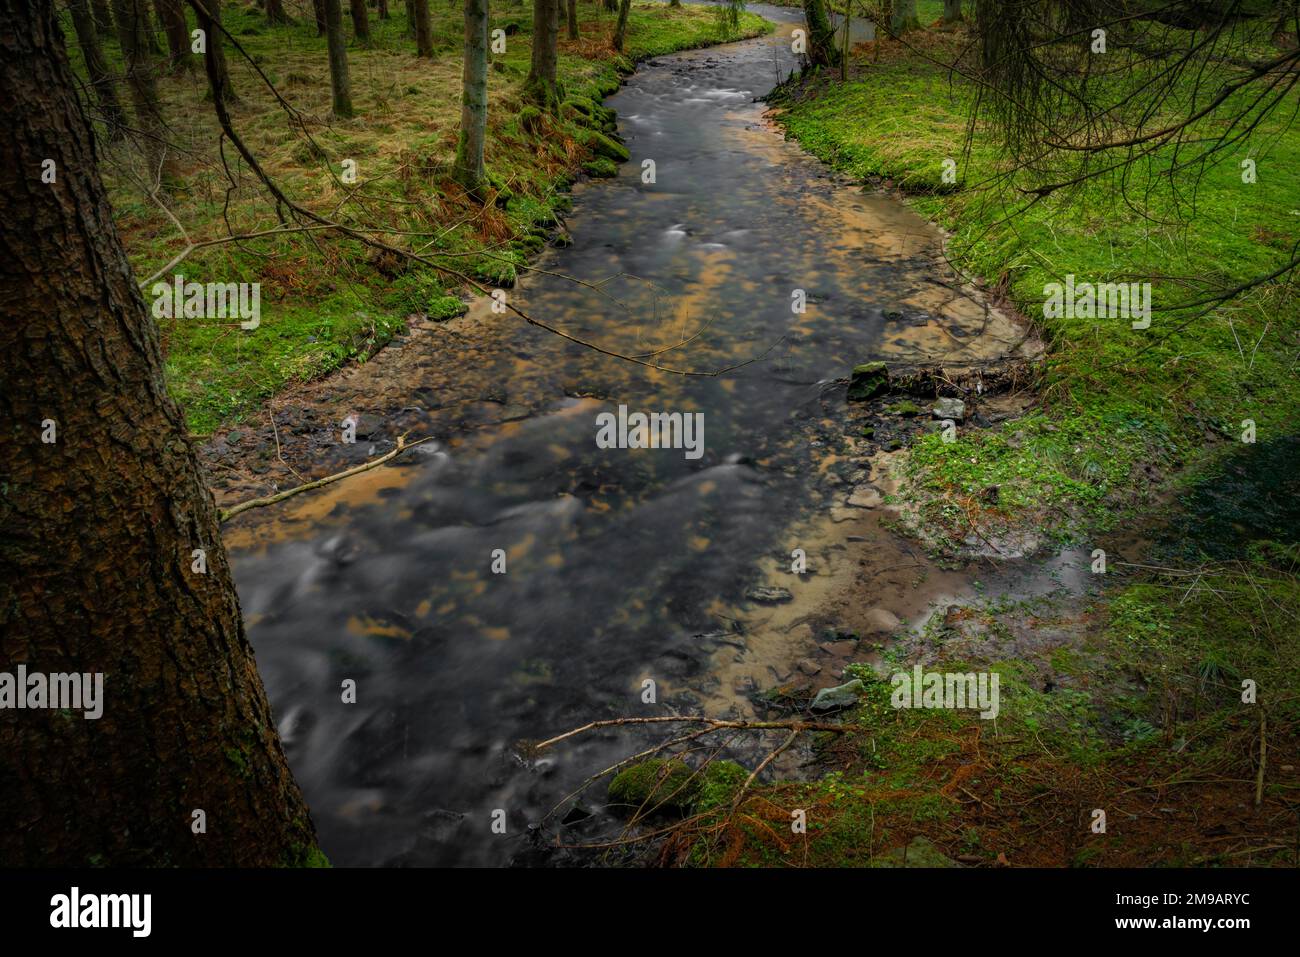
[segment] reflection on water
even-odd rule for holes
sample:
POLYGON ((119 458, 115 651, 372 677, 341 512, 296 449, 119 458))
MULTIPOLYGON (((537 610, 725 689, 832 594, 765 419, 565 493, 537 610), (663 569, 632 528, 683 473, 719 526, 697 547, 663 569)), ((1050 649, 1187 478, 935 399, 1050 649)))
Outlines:
MULTIPOLYGON (((520 325, 508 359, 459 372, 548 399, 548 413, 441 438, 404 462, 315 494, 309 532, 233 554, 241 599, 294 772, 307 794, 327 854, 338 865, 495 864, 554 860, 530 845, 527 829, 588 775, 626 754, 627 737, 589 735, 527 767, 512 748, 606 716, 662 714, 719 700, 706 634, 719 632, 718 609, 737 606, 785 526, 808 508, 801 477, 817 473, 822 384, 872 355, 916 347, 921 329, 970 304, 936 284, 927 259, 936 237, 900 205, 838 184, 770 127, 755 101, 794 66, 788 39, 797 11, 760 8, 784 26, 776 36, 657 60, 612 99, 633 158, 613 181, 580 187, 570 223, 575 243, 541 264, 593 285, 536 274, 515 292, 529 312, 616 352, 657 355, 662 366, 704 373, 756 359, 723 376, 685 376, 627 363, 520 325), (621 405, 644 412, 703 412, 706 451, 697 461, 671 449, 599 449, 595 415, 621 405), (646 678, 658 683, 657 704, 641 702, 646 678), (341 703, 341 684, 356 681, 356 704, 341 703), (655 160, 656 183, 641 182, 644 159, 655 160), (506 812, 507 836, 491 831, 497 809, 506 812), (792 311, 799 290, 807 311, 792 311)), ((276 522, 269 508, 253 521, 276 522)))

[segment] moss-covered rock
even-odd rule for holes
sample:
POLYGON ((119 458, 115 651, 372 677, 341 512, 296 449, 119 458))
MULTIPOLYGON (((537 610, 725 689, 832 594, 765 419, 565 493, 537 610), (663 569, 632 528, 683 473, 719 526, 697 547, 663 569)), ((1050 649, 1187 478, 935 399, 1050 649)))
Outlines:
POLYGON ((627 813, 639 810, 643 813, 685 813, 689 810, 700 792, 702 781, 686 763, 680 760, 655 758, 642 761, 619 772, 609 784, 607 799, 611 809, 627 813))
POLYGON ((597 157, 584 163, 583 168, 588 175, 598 178, 611 178, 617 175, 617 165, 611 160, 604 157, 597 157))
POLYGON ((581 137, 581 142, 595 153, 599 157, 604 157, 616 162, 626 162, 630 157, 630 153, 625 146, 603 133, 593 130, 586 130, 581 137))
POLYGON ((847 396, 848 401, 867 401, 885 392, 888 388, 889 380, 886 362, 874 361, 856 366, 852 371, 847 396))

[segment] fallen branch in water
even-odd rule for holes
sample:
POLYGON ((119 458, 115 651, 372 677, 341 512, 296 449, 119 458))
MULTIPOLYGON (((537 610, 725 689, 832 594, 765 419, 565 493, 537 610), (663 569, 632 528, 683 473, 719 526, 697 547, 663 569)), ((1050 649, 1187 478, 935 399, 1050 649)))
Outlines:
POLYGON ((348 469, 269 496, 249 500, 219 511, 219 521, 223 522, 247 510, 277 503, 300 493, 319 488, 384 464, 403 452, 430 440, 428 437, 406 444, 404 435, 398 437, 396 447, 391 451, 379 457, 348 469))

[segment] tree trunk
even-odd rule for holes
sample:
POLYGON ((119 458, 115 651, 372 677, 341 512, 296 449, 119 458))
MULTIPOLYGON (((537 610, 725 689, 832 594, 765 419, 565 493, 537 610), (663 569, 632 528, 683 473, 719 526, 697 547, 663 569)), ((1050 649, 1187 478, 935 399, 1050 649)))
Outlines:
POLYGON ((434 54, 429 6, 429 0, 408 0, 408 13, 414 8, 417 56, 423 58, 432 58, 434 54))
POLYGON ((828 17, 822 0, 803 0, 803 7, 808 33, 808 57, 813 66, 835 66, 838 61, 838 55, 834 45, 834 31, 828 17))
POLYGON ((378 0, 377 7, 377 15, 379 20, 386 20, 390 19, 388 0, 378 0))
POLYGON ((100 35, 110 35, 114 29, 114 25, 111 13, 109 0, 93 0, 92 5, 96 27, 100 35))
POLYGON ((336 116, 347 118, 354 115, 351 95, 346 46, 342 23, 341 0, 323 0, 325 11, 326 31, 332 92, 333 110, 336 116))
POLYGON ((945 24, 957 23, 963 20, 962 9, 962 0, 944 0, 942 22, 945 24))
POLYGON ((87 721, 88 710, 6 710, 0 722, 0 858, 12 867, 259 867, 321 861, 309 812, 287 765, 243 624, 211 494, 204 483, 181 413, 166 392, 159 336, 122 247, 97 167, 95 144, 79 107, 52 3, 0 0, 0 125, 0 275, 7 319, 0 327, 6 374, 0 380, 0 411, 6 424, 5 485, 0 507, 0 659, 9 671, 103 674, 101 717, 87 721), (44 158, 55 161, 56 182, 41 182, 44 158), (207 833, 194 834, 192 811, 205 811, 207 833), (206 552, 206 574, 194 573, 192 551, 206 552), (43 419, 56 422, 53 444, 42 442, 43 419))
POLYGON ((603 8, 606 12, 616 12, 619 6, 619 0, 601 0, 603 8))
POLYGON ((266 7, 266 11, 268 22, 274 25, 287 25, 292 23, 292 20, 285 9, 283 4, 283 0, 267 0, 266 7))
POLYGON ((152 184, 156 179, 165 184, 174 178, 174 166, 167 157, 164 127, 154 73, 146 51, 142 21, 145 10, 142 0, 112 0, 113 15, 122 52, 127 83, 131 96, 138 142, 146 161, 145 179, 152 184))
POLYGON ((368 12, 365 0, 350 0, 350 8, 354 29, 354 37, 361 45, 370 45, 370 30, 368 18, 368 12))
POLYGON ((124 136, 126 121, 100 42, 89 0, 70 0, 71 17, 86 66, 89 83, 93 90, 105 123, 109 140, 118 140, 124 136))
POLYGON ((324 0, 313 0, 313 9, 317 30, 317 36, 320 37, 326 34, 326 16, 324 0))
POLYGON ((631 0, 621 0, 618 10, 618 16, 612 39, 612 46, 614 50, 621 52, 623 51, 631 0))
POLYGON ((849 75, 849 68, 851 36, 851 17, 852 13, 851 0, 846 0, 842 28, 842 40, 840 56, 840 74, 841 82, 847 82, 849 75))
POLYGON ((556 82, 560 0, 534 0, 532 41, 530 70, 524 85, 524 95, 546 109, 554 109, 558 101, 556 82))
POLYGON ((911 30, 919 29, 920 24, 917 12, 917 0, 893 0, 891 19, 891 32, 896 38, 911 30))
POLYGON ((224 51, 224 37, 220 28, 221 22, 221 0, 197 0, 198 4, 204 8, 211 17, 213 23, 207 23, 203 14, 196 9, 200 28, 205 31, 207 47, 212 50, 221 80, 220 93, 224 102, 236 102, 238 98, 230 78, 227 62, 224 51))
POLYGON ((567 0, 567 17, 568 39, 575 40, 579 39, 579 35, 577 13, 577 0, 567 0))
POLYGON ((182 72, 192 67, 191 40, 187 20, 181 0, 155 0, 155 8, 163 26, 167 42, 169 68, 174 72, 182 72))
POLYGON ((486 134, 488 78, 488 0, 464 0, 463 94, 460 132, 453 175, 472 195, 478 195, 486 178, 484 164, 484 149, 486 134))

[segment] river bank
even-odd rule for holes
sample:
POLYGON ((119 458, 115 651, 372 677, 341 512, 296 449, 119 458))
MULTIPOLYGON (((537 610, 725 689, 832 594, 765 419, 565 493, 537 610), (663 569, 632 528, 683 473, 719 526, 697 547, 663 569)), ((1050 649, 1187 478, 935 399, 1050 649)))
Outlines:
MULTIPOLYGON (((794 140, 867 186, 900 189, 916 211, 949 229, 948 259, 1031 315, 1049 343, 1040 378, 1013 415, 959 429, 951 442, 936 430, 919 431, 887 469, 895 491, 882 505, 933 564, 983 570, 979 596, 962 596, 900 626, 884 644, 848 629, 828 631, 840 646, 837 680, 856 681, 840 719, 869 730, 820 738, 813 763, 826 775, 756 787, 743 815, 709 815, 674 846, 679 862, 765 865, 1012 866, 1295 865, 1284 821, 1297 780, 1297 714, 1289 689, 1300 672, 1294 460, 1297 444, 1283 410, 1296 407, 1295 302, 1285 288, 1271 288, 1200 323, 1137 344, 1103 322, 1045 317, 1042 291, 1053 278, 1198 274, 1232 285, 1284 256, 1294 184, 1273 179, 1267 191, 1245 192, 1235 162, 1205 176, 1191 227, 1112 219, 1097 202, 1049 204, 1011 223, 1003 208, 966 189, 989 179, 996 154, 979 127, 965 154, 970 91, 944 69, 890 40, 859 47, 847 85, 828 75, 797 79, 773 98, 779 120, 794 140), (898 708, 890 678, 918 667, 941 674, 996 674, 1001 684, 1001 711, 990 721, 959 710, 898 708), (992 577, 1029 555, 1039 575, 992 577), (1243 417, 1270 437, 1242 443, 1243 417), (804 835, 790 833, 789 816, 797 808, 808 821, 804 835), (1264 683, 1275 689, 1266 703, 1250 692, 1264 683), (955 184, 943 180, 947 160, 960 173, 955 184)), ((1294 129, 1271 128, 1261 161, 1287 168, 1298 146, 1294 129)), ((955 31, 935 31, 909 40, 940 62, 966 41, 955 31)), ((895 423, 913 418, 930 404, 903 391, 878 400, 895 423)), ((806 691, 778 699, 777 714, 806 717, 813 696, 806 691)), ((845 589, 840 607, 863 608, 868 577, 845 589)), ((1174 289, 1156 278, 1154 329, 1174 289)), ((979 396, 968 381, 939 391, 968 400, 979 396)))

